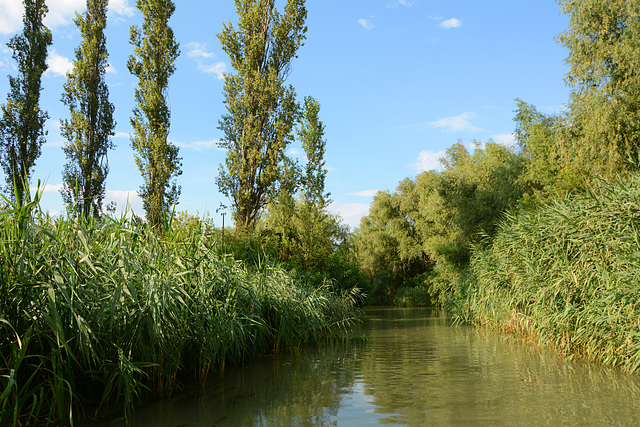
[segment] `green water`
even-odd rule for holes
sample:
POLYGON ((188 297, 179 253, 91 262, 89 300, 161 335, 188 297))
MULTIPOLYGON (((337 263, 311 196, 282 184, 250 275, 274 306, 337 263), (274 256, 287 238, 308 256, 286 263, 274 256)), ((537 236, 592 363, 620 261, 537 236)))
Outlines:
POLYGON ((132 426, 294 426, 447 425, 640 425, 640 376, 629 376, 595 365, 562 359, 552 352, 499 335, 469 327, 452 327, 442 312, 425 309, 369 309, 361 329, 356 335, 366 335, 369 340, 342 341, 307 350, 295 357, 279 357, 253 362, 244 368, 228 369, 222 378, 212 379, 206 389, 188 391, 173 399, 160 402, 137 410, 132 426))

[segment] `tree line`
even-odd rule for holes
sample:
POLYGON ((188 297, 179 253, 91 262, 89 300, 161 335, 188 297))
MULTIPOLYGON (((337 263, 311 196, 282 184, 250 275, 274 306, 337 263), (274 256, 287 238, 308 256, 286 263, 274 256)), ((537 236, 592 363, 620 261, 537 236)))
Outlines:
MULTIPOLYGON (((294 88, 286 83, 291 61, 305 41, 307 13, 304 0, 288 0, 282 12, 276 9, 275 0, 235 0, 238 17, 237 27, 226 22, 218 38, 236 73, 225 73, 224 93, 227 112, 218 123, 223 135, 219 144, 227 151, 227 158, 216 180, 219 190, 229 199, 236 228, 239 232, 252 231, 265 208, 271 204, 273 212, 292 200, 277 199, 279 194, 301 194, 307 204, 323 212, 328 202, 324 193, 324 126, 319 118, 319 102, 309 96, 299 103, 294 88), (304 167, 286 155, 286 149, 297 136, 303 144, 308 161, 304 167)), ((130 43, 134 50, 127 63, 128 71, 139 79, 135 95, 136 106, 129 121, 132 127, 131 142, 136 162, 144 181, 139 193, 143 201, 148 223, 157 227, 177 203, 181 189, 176 180, 183 170, 178 146, 168 140, 171 116, 167 101, 169 79, 176 70, 175 61, 181 53, 169 22, 176 6, 172 0, 136 0, 136 6, 143 16, 143 25, 130 27, 130 43)), ((98 217, 104 212, 105 182, 109 170, 108 151, 115 147, 111 139, 115 133, 114 106, 110 101, 105 76, 108 65, 105 31, 108 0, 87 0, 85 12, 77 13, 74 22, 83 38, 76 49, 72 70, 68 73, 61 100, 69 109, 69 118, 61 121, 61 132, 66 141, 63 148, 67 161, 64 167, 62 197, 71 209, 84 218, 98 217)), ((39 104, 42 74, 46 69, 47 48, 52 44, 51 32, 42 22, 48 11, 45 0, 24 0, 23 33, 14 36, 8 44, 18 65, 18 77, 9 77, 11 90, 2 109, 0 121, 0 159, 6 179, 6 191, 20 205, 30 197, 26 187, 46 137, 44 123, 49 117, 39 104)))
POLYGON ((364 217, 354 239, 358 260, 372 283, 371 293, 380 302, 446 302, 463 292, 470 275, 469 264, 472 249, 491 244, 499 223, 508 215, 534 211, 554 199, 571 197, 593 186, 593 182, 600 179, 610 180, 637 171, 640 159, 640 81, 639 76, 640 0, 559 0, 558 4, 569 19, 568 28, 555 39, 568 49, 566 83, 571 87, 570 98, 562 112, 546 115, 529 103, 516 98, 514 145, 509 147, 499 145, 491 141, 465 145, 459 142, 448 149, 441 163, 441 172, 430 171, 401 181, 396 190, 379 192, 375 197, 368 216, 364 217))

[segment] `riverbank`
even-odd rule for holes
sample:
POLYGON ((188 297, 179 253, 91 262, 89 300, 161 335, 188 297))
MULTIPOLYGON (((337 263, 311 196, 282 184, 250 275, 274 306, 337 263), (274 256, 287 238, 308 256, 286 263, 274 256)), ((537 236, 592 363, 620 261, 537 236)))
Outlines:
POLYGON ((568 356, 579 355, 593 361, 619 367, 628 372, 638 372, 640 365, 640 297, 638 282, 640 275, 640 174, 608 182, 601 181, 581 195, 568 199, 559 199, 540 209, 522 212, 516 216, 510 216, 502 223, 491 245, 474 249, 471 264, 472 278, 462 286, 462 297, 455 303, 458 319, 478 326, 507 331, 546 346, 551 346, 568 356))
POLYGON ((215 245, 197 225, 169 228, 161 234, 125 217, 83 223, 69 218, 53 220, 38 210, 37 197, 34 202, 19 209, 7 210, 0 217, 0 348, 0 425, 52 423, 68 425, 82 418, 94 418, 116 409, 128 416, 138 400, 145 396, 164 396, 177 392, 186 381, 204 381, 209 374, 222 372, 228 364, 237 364, 256 356, 289 350, 318 339, 336 328, 348 328, 357 313, 352 294, 335 294, 328 287, 313 287, 300 280, 298 275, 265 261, 253 266, 216 252, 215 245))

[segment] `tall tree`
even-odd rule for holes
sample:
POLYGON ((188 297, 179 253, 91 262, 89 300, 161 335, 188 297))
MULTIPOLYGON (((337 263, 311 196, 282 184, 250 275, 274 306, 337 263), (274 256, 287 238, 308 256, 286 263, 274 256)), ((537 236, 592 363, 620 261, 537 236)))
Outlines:
POLYGON ((319 117, 320 106, 318 101, 311 97, 305 97, 303 111, 300 126, 298 130, 298 136, 306 155, 307 159, 304 174, 301 178, 304 198, 308 201, 316 205, 319 209, 324 209, 330 201, 327 198, 331 195, 328 193, 324 193, 325 180, 327 172, 325 165, 324 156, 326 148, 326 140, 324 139, 325 127, 319 117))
POLYGON ((142 13, 144 18, 142 29, 132 25, 130 32, 130 42, 134 47, 134 54, 130 56, 128 63, 129 72, 140 79, 134 96, 138 106, 133 111, 134 117, 130 120, 134 131, 131 139, 137 165, 144 178, 144 185, 140 187, 148 222, 155 226, 159 225, 170 207, 177 203, 180 192, 180 188, 174 178, 182 173, 178 147, 168 141, 171 112, 167 102, 169 78, 175 71, 175 61, 180 54, 179 45, 175 40, 174 33, 167 23, 175 10, 175 4, 170 0, 137 0, 136 6, 142 13))
POLYGON ((570 68, 566 78, 568 84, 573 87, 570 109, 572 130, 579 132, 577 136, 566 140, 563 145, 565 151, 564 156, 569 157, 578 170, 591 175, 611 175, 631 166, 628 159, 638 162, 640 153, 640 58, 640 2, 636 0, 557 0, 564 12, 569 15, 569 28, 557 37, 559 41, 570 51, 566 61, 570 68))
POLYGON ((42 21, 48 10, 44 0, 24 0, 23 33, 12 37, 7 46, 13 50, 13 58, 17 63, 18 77, 9 77, 10 90, 6 104, 2 106, 2 117, 0 121, 0 162, 5 173, 8 190, 15 188, 16 202, 21 205, 25 197, 29 197, 29 190, 25 188, 36 161, 41 153, 41 147, 45 140, 44 122, 48 119, 48 114, 40 109, 39 100, 41 89, 41 76, 47 68, 46 60, 48 47, 52 42, 51 33, 42 21))
POLYGON ((287 0, 283 15, 275 9, 275 0, 234 0, 239 18, 237 30, 231 23, 225 24, 222 32, 218 36, 224 50, 230 58, 235 74, 226 74, 224 89, 228 114, 223 116, 219 123, 219 129, 224 132, 219 146, 227 150, 226 167, 221 166, 216 182, 221 192, 231 200, 236 230, 245 230, 253 228, 261 210, 278 192, 286 148, 293 139, 292 133, 299 110, 293 87, 284 85, 290 69, 290 62, 304 41, 306 30, 305 21, 307 14, 304 0, 287 0))
POLYGON ((86 0, 87 11, 76 15, 74 21, 82 36, 82 42, 75 52, 75 59, 72 71, 68 73, 61 101, 70 109, 70 119, 61 120, 61 131, 67 142, 63 148, 68 162, 65 166, 63 173, 64 186, 61 192, 66 203, 74 203, 78 213, 86 218, 99 216, 106 191, 105 181, 109 170, 107 152, 114 147, 110 137, 114 135, 115 122, 113 118, 114 106, 108 101, 109 93, 105 78, 108 61, 105 32, 108 0, 86 0))

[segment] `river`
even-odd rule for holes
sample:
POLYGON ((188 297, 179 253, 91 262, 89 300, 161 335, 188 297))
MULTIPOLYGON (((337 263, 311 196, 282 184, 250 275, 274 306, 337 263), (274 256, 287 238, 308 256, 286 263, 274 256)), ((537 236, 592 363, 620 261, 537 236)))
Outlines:
MULTIPOLYGON (((615 370, 579 361, 569 361, 548 350, 502 335, 465 326, 452 326, 442 311, 426 309, 383 309, 368 309, 362 325, 352 336, 305 350, 296 355, 267 358, 236 368, 227 368, 222 378, 213 378, 205 388, 187 391, 175 398, 161 401, 137 410, 130 426, 351 426, 390 425, 416 426, 429 425, 640 425, 640 377, 623 375, 615 370)), ((125 425, 119 421, 104 425, 125 425)))

